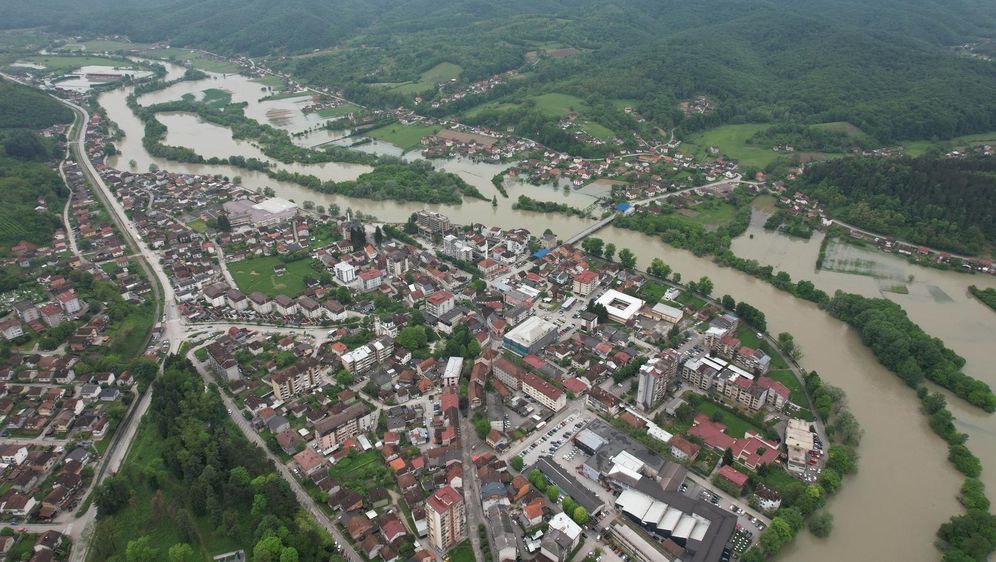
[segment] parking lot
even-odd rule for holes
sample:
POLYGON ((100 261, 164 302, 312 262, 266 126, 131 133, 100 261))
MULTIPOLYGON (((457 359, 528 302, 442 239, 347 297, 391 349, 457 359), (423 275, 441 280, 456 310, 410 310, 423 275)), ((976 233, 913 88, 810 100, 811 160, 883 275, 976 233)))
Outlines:
MULTIPOLYGON (((743 531, 734 536, 739 537, 741 543, 745 538, 749 541, 748 545, 756 543, 761 531, 766 527, 765 522, 750 510, 745 501, 731 499, 729 495, 721 491, 715 490, 689 477, 679 490, 691 497, 710 503, 717 507, 738 515, 737 525, 738 529, 743 531)), ((734 540, 735 547, 738 540, 734 540)))
POLYGON ((550 423, 538 430, 528 439, 519 453, 523 458, 525 467, 535 463, 540 456, 548 455, 557 459, 562 455, 573 449, 570 439, 592 419, 592 414, 584 411, 570 413, 560 420, 556 418, 550 423))

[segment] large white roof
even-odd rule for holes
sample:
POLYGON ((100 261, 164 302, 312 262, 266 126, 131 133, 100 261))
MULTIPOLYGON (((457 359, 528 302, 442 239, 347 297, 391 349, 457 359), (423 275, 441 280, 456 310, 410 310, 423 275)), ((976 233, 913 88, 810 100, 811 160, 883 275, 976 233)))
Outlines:
POLYGON ((645 304, 643 300, 609 288, 596 302, 605 307, 610 317, 618 318, 623 321, 627 321, 633 317, 645 304))

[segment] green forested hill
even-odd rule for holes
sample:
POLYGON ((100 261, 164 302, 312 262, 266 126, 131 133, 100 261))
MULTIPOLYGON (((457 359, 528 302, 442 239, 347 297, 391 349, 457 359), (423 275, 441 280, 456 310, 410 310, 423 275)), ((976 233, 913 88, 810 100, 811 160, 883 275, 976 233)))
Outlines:
POLYGON ((835 216, 858 227, 934 247, 964 254, 977 254, 996 240, 996 159, 981 156, 962 159, 951 159, 928 153, 922 157, 895 159, 847 158, 826 161, 809 167, 797 183, 796 187, 824 202, 835 216))
POLYGON ((492 96, 517 103, 535 93, 564 92, 595 103, 621 99, 637 102, 640 112, 665 128, 680 122, 686 131, 728 122, 765 121, 849 121, 881 141, 940 138, 996 129, 996 65, 956 56, 950 47, 996 33, 996 3, 986 0, 760 0, 752 3, 739 0, 498 0, 51 0, 40 3, 0 0, 4 27, 43 26, 70 33, 123 33, 139 41, 163 41, 226 53, 303 56, 273 61, 310 81, 342 87, 362 101, 382 105, 411 102, 411 96, 371 85, 417 81, 421 73, 444 61, 461 66, 460 81, 476 80, 518 66, 527 76, 492 96), (687 119, 676 111, 678 99, 707 94, 720 102, 714 114, 687 119), (576 56, 547 59, 537 66, 526 65, 526 52, 569 46, 581 50, 576 56))
POLYGON ((0 79, 0 129, 21 128, 41 129, 59 123, 69 123, 73 118, 71 110, 40 91, 5 80, 0 79))
POLYGON ((61 224, 60 213, 68 192, 58 174, 49 168, 45 161, 52 157, 51 143, 42 139, 30 130, 44 128, 57 123, 69 123, 72 119, 72 112, 48 96, 30 88, 0 79, 0 248, 11 246, 22 240, 44 245, 51 242, 52 234, 61 224))

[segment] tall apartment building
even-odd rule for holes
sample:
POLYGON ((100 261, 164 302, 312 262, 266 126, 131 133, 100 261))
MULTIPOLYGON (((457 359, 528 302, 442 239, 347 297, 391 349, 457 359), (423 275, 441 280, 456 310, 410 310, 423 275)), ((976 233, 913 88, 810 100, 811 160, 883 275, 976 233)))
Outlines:
POLYGON ((285 368, 272 374, 270 378, 270 384, 275 396, 282 401, 286 401, 293 397, 301 394, 317 386, 322 386, 325 382, 320 372, 317 360, 309 359, 285 368))
POLYGON ((415 222, 416 226, 421 233, 430 237, 437 235, 442 235, 451 229, 451 224, 449 218, 439 213, 427 210, 417 211, 415 222))
POLYGON ((383 362, 390 357, 394 350, 394 340, 389 337, 385 336, 379 338, 371 343, 360 347, 346 353, 339 357, 344 368, 351 373, 355 374, 364 373, 375 365, 383 362))
POLYGON ((449 485, 436 491, 427 501, 427 519, 430 543, 438 550, 444 551, 459 543, 467 537, 465 504, 462 495, 449 485))
POLYGON ((676 377, 680 356, 674 349, 668 349, 650 359, 647 363, 641 366, 638 380, 637 403, 644 411, 650 411, 663 400, 669 384, 676 377))

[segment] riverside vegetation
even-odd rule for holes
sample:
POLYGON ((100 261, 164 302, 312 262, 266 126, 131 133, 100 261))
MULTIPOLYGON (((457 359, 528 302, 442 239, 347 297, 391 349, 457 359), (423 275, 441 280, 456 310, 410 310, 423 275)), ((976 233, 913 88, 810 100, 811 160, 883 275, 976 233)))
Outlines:
MULTIPOLYGON (((452 173, 437 171, 426 160, 407 163, 396 157, 374 155, 330 145, 319 152, 294 145, 286 131, 260 123, 244 115, 244 104, 227 104, 223 107, 187 99, 143 106, 138 103, 138 95, 166 88, 172 82, 158 81, 143 85, 128 96, 127 104, 145 125, 143 145, 151 155, 189 163, 227 164, 264 173, 274 179, 294 182, 317 191, 378 200, 388 199, 432 203, 459 204, 465 196, 486 199, 477 189, 452 173), (283 163, 296 162, 307 164, 327 162, 345 162, 372 165, 374 169, 353 181, 323 181, 313 175, 274 169, 267 162, 236 155, 225 158, 205 158, 188 148, 163 144, 168 128, 155 118, 157 113, 173 111, 192 112, 207 121, 229 128, 236 139, 249 139, 259 144, 266 155, 283 163)), ((189 74, 179 80, 198 79, 198 74, 189 74)))
MULTIPOLYGON (((966 446, 967 436, 956 431, 953 415, 948 411, 941 395, 931 395, 923 384, 924 379, 930 380, 971 404, 987 412, 996 412, 996 397, 988 385, 959 371, 966 362, 939 339, 929 336, 907 316, 900 306, 886 299, 865 297, 839 291, 832 297, 807 280, 794 282, 786 272, 774 272, 774 267, 735 256, 727 247, 712 255, 718 264, 733 267, 767 282, 774 287, 815 303, 833 316, 856 328, 865 344, 881 364, 892 371, 914 389, 923 404, 923 412, 930 417, 930 426, 949 446, 948 461, 967 478, 959 499, 966 508, 966 513, 954 516, 938 530, 938 548, 944 552, 944 560, 951 562, 982 560, 996 551, 996 517, 980 506, 988 503, 981 482, 976 479, 981 471, 981 460, 966 446)), ((658 233, 659 215, 636 213, 616 220, 615 224, 651 234, 658 233)), ((707 244, 679 238, 690 247, 705 249, 723 247, 714 240, 707 244)), ((675 226, 664 222, 660 237, 668 242, 666 235, 675 226)), ((658 264, 659 270, 666 266, 658 264)))

